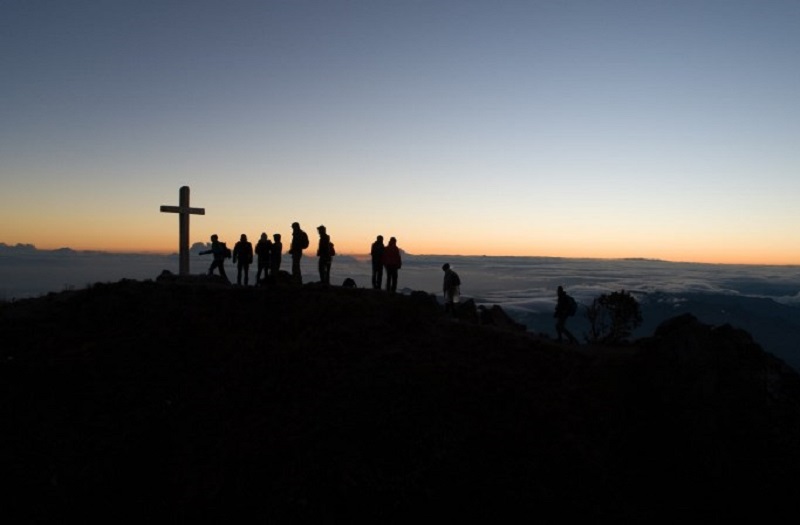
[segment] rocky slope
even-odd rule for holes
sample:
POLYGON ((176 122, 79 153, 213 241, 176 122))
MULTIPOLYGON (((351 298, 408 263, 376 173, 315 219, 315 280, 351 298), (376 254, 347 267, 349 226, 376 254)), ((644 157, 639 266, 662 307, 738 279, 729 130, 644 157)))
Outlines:
POLYGON ((253 516, 270 522, 327 521, 338 518, 395 521, 436 517, 488 520, 521 513, 537 520, 707 518, 772 514, 791 507, 794 483, 800 471, 800 379, 789 367, 761 350, 748 334, 729 326, 709 327, 686 315, 663 324, 652 336, 621 348, 562 346, 520 331, 497 309, 481 312, 467 307, 459 319, 445 318, 436 302, 426 295, 397 296, 371 290, 315 287, 230 288, 213 282, 164 279, 160 282, 125 281, 0 305, 2 408, 2 471, 7 483, 6 510, 24 520, 63 521, 67 518, 219 520, 253 516))

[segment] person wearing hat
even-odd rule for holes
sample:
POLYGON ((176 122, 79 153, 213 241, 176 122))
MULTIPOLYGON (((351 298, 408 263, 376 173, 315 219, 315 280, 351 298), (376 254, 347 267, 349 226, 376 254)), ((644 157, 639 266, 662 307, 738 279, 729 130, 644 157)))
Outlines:
POLYGON ((291 226, 292 228, 292 238, 289 251, 292 258, 292 279, 298 284, 302 284, 302 277, 300 264, 304 249, 308 248, 309 244, 309 239, 307 234, 301 228, 298 222, 293 222, 291 226))
POLYGON ((319 241, 317 253, 319 260, 318 266, 319 268, 320 282, 326 285, 330 284, 330 272, 332 260, 332 255, 330 237, 327 233, 325 225, 321 225, 317 228, 319 235, 319 241))

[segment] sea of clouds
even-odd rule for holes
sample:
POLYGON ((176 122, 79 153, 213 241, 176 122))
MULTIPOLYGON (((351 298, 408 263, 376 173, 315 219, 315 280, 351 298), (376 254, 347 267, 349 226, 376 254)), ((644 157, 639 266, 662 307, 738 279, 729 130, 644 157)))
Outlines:
MULTIPOLYGON (((461 278, 462 301, 471 298, 479 304, 499 305, 516 320, 526 325, 530 331, 555 336, 553 313, 557 288, 560 284, 584 306, 601 294, 622 290, 630 291, 641 304, 644 321, 633 336, 648 336, 663 320, 688 311, 705 323, 716 325, 727 323, 748 331, 761 346, 800 371, 800 266, 720 265, 633 259, 617 260, 481 256, 414 256, 405 254, 398 281, 398 290, 407 293, 418 290, 434 293, 441 299, 442 264, 448 261, 461 278)), ((164 269, 177 273, 178 255, 126 254, 65 250, 45 251, 29 245, 8 246, 0 243, 0 300, 11 301, 65 290, 79 289, 96 282, 114 282, 124 278, 140 280, 155 279, 164 269)), ((371 264, 367 257, 340 255, 334 258, 330 281, 336 285, 351 277, 360 288, 370 286, 371 264)), ((582 310, 568 322, 568 326, 579 339, 588 332, 589 324, 582 310)), ((305 282, 319 280, 312 249, 301 263, 305 282)), ((210 256, 200 256, 196 245, 191 256, 191 273, 204 273, 211 261, 210 256)), ((235 281, 235 265, 227 264, 228 277, 235 281)), ((282 269, 290 270, 290 257, 284 256, 282 269)), ((250 273, 252 282, 256 269, 252 265, 250 273)))

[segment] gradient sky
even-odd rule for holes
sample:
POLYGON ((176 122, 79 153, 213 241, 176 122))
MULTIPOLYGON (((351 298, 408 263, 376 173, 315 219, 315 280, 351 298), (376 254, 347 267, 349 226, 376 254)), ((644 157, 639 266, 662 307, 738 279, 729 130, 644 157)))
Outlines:
POLYGON ((206 208, 206 216, 192 218, 192 241, 206 241, 212 232, 232 244, 244 232, 253 240, 263 231, 290 236, 290 223, 297 220, 314 239, 316 225, 325 224, 340 253, 365 253, 377 234, 396 237, 403 250, 422 253, 662 258, 679 261, 800 264, 800 0, 460 1, 217 1, 203 0, 71 1, 0 0, 0 243, 122 251, 176 251, 177 216, 158 212, 160 204, 176 205, 180 185, 192 187, 192 205, 206 208))

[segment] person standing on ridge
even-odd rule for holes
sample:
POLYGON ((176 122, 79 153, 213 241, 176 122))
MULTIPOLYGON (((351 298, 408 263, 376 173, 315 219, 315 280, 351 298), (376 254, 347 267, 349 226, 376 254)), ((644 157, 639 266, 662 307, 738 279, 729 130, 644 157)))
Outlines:
POLYGON ((246 287, 249 283, 249 267, 253 260, 253 246, 247 239, 246 234, 241 234, 240 241, 235 244, 233 252, 233 262, 237 264, 237 285, 242 285, 242 276, 244 273, 244 284, 246 287))
POLYGON ((330 236, 327 234, 325 225, 320 225, 317 229, 320 237, 317 252, 319 259, 318 265, 320 278, 320 282, 325 285, 330 285, 330 272, 332 260, 332 244, 330 241, 330 236))
POLYGON ((211 235, 211 247, 209 250, 201 251, 199 255, 213 254, 213 260, 208 271, 208 275, 213 275, 215 268, 219 270, 219 274, 225 281, 229 283, 224 267, 224 261, 228 254, 228 250, 224 242, 219 242, 217 233, 216 234, 211 235))
POLYGON ((371 246, 372 274, 372 285, 373 289, 381 290, 383 275, 383 256, 385 249, 383 242, 384 239, 382 235, 378 235, 375 242, 371 246))
POLYGON ((260 282, 261 276, 263 271, 263 277, 265 280, 268 276, 268 270, 270 262, 272 243, 268 238, 267 234, 262 232, 259 240, 256 245, 255 250, 257 257, 257 272, 255 280, 257 286, 260 282))
POLYGON ((557 303, 554 314, 556 321, 556 330, 558 337, 558 342, 562 342, 563 335, 566 335, 570 343, 575 344, 579 344, 578 340, 570 332, 565 325, 567 318, 574 315, 577 310, 577 304, 575 300, 565 292, 562 286, 558 286, 557 291, 557 303))
POLYGON ((386 274, 387 278, 386 283, 386 290, 390 292, 396 292, 398 275, 398 272, 402 265, 401 257, 397 242, 395 237, 391 237, 388 244, 385 248, 383 255, 383 264, 386 269, 386 274))
POLYGON ((309 244, 309 240, 308 236, 300 227, 299 222, 294 222, 291 226, 293 231, 292 234, 292 239, 289 252, 292 257, 292 276, 294 281, 298 284, 302 284, 302 277, 300 263, 304 249, 308 248, 309 244))
POLYGON ((283 248, 281 240, 281 234, 276 232, 273 236, 273 241, 269 264, 271 277, 273 282, 277 283, 278 276, 282 260, 283 248))
POLYGON ((446 263, 441 267, 444 272, 443 287, 445 313, 454 313, 455 309, 455 303, 458 302, 460 295, 460 279, 457 273, 451 269, 449 263, 446 263))

